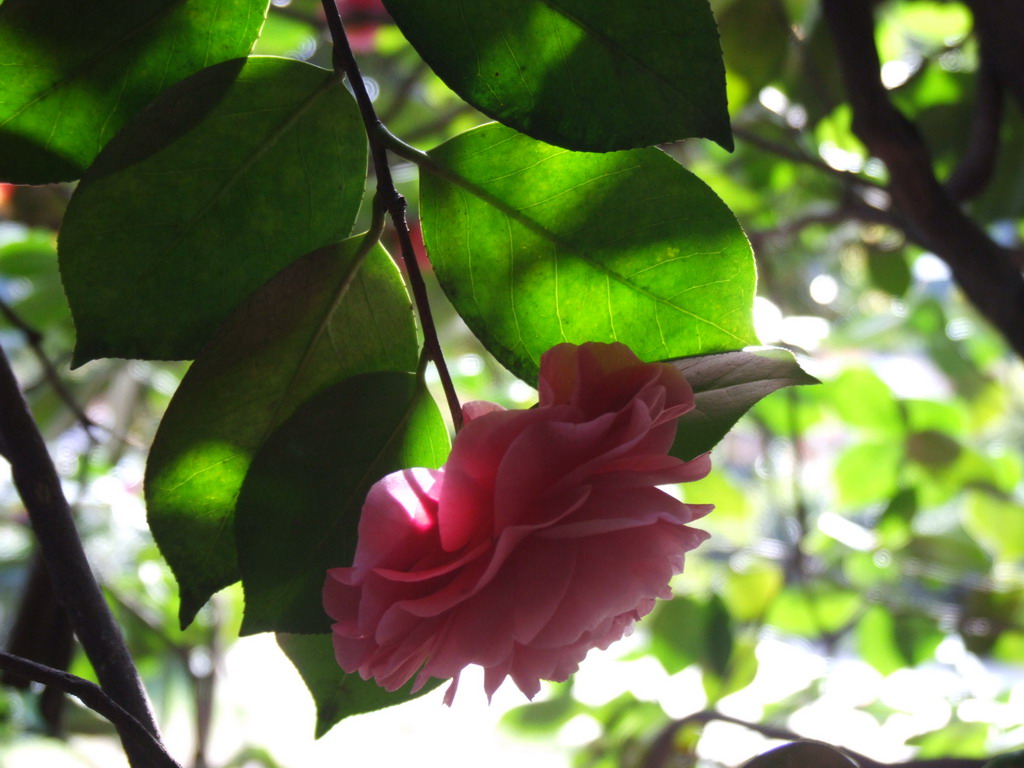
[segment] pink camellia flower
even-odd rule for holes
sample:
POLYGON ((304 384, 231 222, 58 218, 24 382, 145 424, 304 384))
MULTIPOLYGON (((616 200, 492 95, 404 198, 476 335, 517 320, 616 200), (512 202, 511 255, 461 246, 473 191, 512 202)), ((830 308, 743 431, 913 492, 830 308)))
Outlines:
POLYGON ((653 608, 655 598, 670 598, 669 579, 683 568, 684 554, 708 536, 686 524, 710 511, 711 506, 683 504, 656 486, 700 479, 710 470, 707 454, 688 462, 669 456, 678 417, 694 408, 693 390, 671 364, 643 363, 623 344, 560 344, 543 355, 539 368, 539 406, 533 409, 508 411, 492 403, 469 403, 464 408, 465 421, 445 466, 441 470, 409 469, 390 474, 372 486, 363 508, 353 566, 328 570, 323 595, 325 609, 332 618, 336 658, 343 669, 395 691, 415 675, 414 691, 431 678, 454 678, 444 700, 452 703, 461 670, 471 663, 483 666, 488 697, 508 675, 532 699, 541 679, 565 681, 591 648, 606 648, 653 608))

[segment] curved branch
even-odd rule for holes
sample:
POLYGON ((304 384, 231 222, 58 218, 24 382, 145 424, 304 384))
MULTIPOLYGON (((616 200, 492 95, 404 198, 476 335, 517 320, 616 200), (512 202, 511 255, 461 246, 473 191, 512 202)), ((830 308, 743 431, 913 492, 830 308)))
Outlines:
POLYGON ((76 697, 86 706, 102 716, 114 725, 123 738, 127 737, 144 752, 147 766, 155 768, 180 768, 179 764, 168 754, 158 739, 140 722, 95 684, 77 676, 4 652, 0 651, 0 669, 27 680, 44 684, 76 697))
POLYGON ((1009 253, 994 243, 958 206, 936 179, 929 154, 914 125, 903 116, 890 101, 880 78, 880 62, 874 39, 874 21, 869 0, 822 0, 823 15, 832 35, 853 113, 853 130, 873 155, 885 162, 890 174, 890 190, 894 207, 915 231, 915 238, 947 263, 956 281, 968 299, 1002 334, 1011 347, 1024 357, 1024 277, 1009 253))
POLYGON ((424 337, 424 345, 437 369, 456 431, 462 427, 462 411, 440 345, 429 304, 425 285, 416 257, 406 216, 407 200, 396 190, 391 173, 384 139, 386 128, 377 116, 344 30, 344 25, 334 0, 321 0, 333 42, 334 69, 338 74, 343 73, 348 78, 358 105, 369 140, 371 157, 377 180, 377 195, 380 203, 389 214, 398 237, 402 256, 419 316, 424 337))
POLYGON ((737 139, 767 153, 778 156, 796 163, 809 166, 834 177, 849 185, 857 185, 885 189, 883 185, 873 180, 858 174, 834 168, 818 158, 759 135, 740 126, 733 126, 733 134, 737 139))
MULTIPOLYGON (((674 742, 677 731, 689 725, 705 725, 711 722, 723 722, 743 727, 771 739, 793 742, 807 740, 807 738, 787 729, 747 721, 712 710, 704 710, 670 723, 659 733, 645 757, 640 768, 665 768, 674 753, 674 742)), ((856 761, 861 768, 982 768, 987 763, 987 759, 947 758, 913 760, 897 763, 881 763, 859 753, 844 747, 841 751, 856 761)))
POLYGON ((974 198, 983 191, 993 177, 1000 145, 1000 131, 1003 115, 1003 89, 983 46, 981 63, 976 80, 976 97, 966 151, 945 185, 948 193, 954 200, 963 201, 974 198))
MULTIPOLYGON (((56 470, 21 392, 5 353, 0 348, 0 443, 10 464, 14 483, 26 508, 57 597, 95 670, 104 692, 132 715, 154 738, 158 738, 158 730, 142 685, 119 628, 113 618, 87 560, 56 470)), ((135 767, 148 765, 132 732, 120 732, 127 754, 135 767)))
POLYGON ((982 60, 990 66, 1003 85, 1014 97, 1022 109, 1024 109, 1024 17, 1018 4, 999 0, 966 0, 974 18, 975 31, 980 41, 982 60))

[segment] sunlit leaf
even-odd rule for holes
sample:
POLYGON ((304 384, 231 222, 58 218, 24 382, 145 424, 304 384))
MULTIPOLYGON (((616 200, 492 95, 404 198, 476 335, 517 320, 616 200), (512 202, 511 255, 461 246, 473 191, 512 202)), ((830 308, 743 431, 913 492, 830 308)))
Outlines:
POLYGON ((1011 499, 980 490, 969 490, 964 511, 964 526, 973 539, 999 560, 1018 562, 1024 557, 1024 505, 1011 499))
POLYGON ((768 562, 756 562, 751 564, 742 571, 732 570, 728 573, 723 592, 725 601, 735 619, 742 622, 756 620, 763 616, 784 585, 784 573, 778 566, 768 562))
POLYGON ((577 702, 572 695, 572 687, 571 683, 557 686, 552 692, 552 698, 516 707, 508 711, 501 717, 500 725, 529 736, 555 736, 560 728, 572 717, 586 708, 577 702))
POLYGON ((7 0, 0 7, 0 133, 0 179, 14 183, 37 184, 78 179, 96 155, 129 118, 164 89, 207 66, 247 54, 259 32, 268 6, 267 0, 133 0, 127 3, 116 0, 94 0, 74 7, 61 0, 7 0))
POLYGON ((835 479, 840 503, 847 507, 858 507, 888 500, 897 492, 900 465, 904 457, 904 449, 900 443, 872 441, 853 444, 841 453, 835 469, 835 479))
POLYGON ((838 631, 851 621, 863 605, 863 598, 859 593, 831 585, 825 582, 814 582, 805 587, 791 586, 782 591, 771 607, 766 621, 783 631, 808 637, 814 637, 838 631))
POLYGON ((426 693, 440 685, 441 681, 431 680, 417 693, 410 693, 413 681, 397 691, 389 692, 378 686, 374 680, 365 681, 357 674, 346 674, 338 665, 335 659, 331 634, 304 635, 277 634, 277 643, 299 672, 316 705, 315 737, 320 738, 342 719, 350 716, 374 711, 410 700, 426 693))
POLYGON ((938 730, 907 739, 907 745, 916 747, 918 759, 948 760, 959 757, 977 759, 977 755, 986 753, 990 745, 991 724, 987 722, 962 722, 954 720, 938 730))
POLYGON ((854 426, 886 433, 901 432, 903 419, 890 389, 876 374, 865 368, 848 368, 835 379, 827 384, 826 388, 841 418, 847 423, 854 426))
POLYGON ((895 644, 895 623, 891 612, 882 606, 875 605, 868 609, 857 623, 856 634, 857 651, 863 659, 882 674, 887 675, 904 667, 906 663, 895 644))
POLYGON ((733 145, 726 110, 724 69, 715 24, 707 0, 653 0, 639 14, 632 0, 477 0, 473 2, 442 0, 386 0, 385 4, 408 39, 443 80, 464 99, 484 113, 537 139, 576 150, 605 151, 646 146, 696 136, 711 138, 729 149, 733 145))
POLYGON ((722 672, 717 674, 706 667, 702 670, 702 683, 710 705, 727 696, 745 688, 753 682, 758 670, 758 661, 756 653, 757 642, 754 637, 748 635, 734 639, 728 664, 722 672))
POLYGON ((602 154, 573 152, 544 144, 494 123, 462 134, 432 151, 421 182, 422 220, 427 247, 441 284, 465 320, 493 355, 524 380, 535 380, 540 354, 559 342, 622 341, 643 359, 653 360, 724 351, 756 343, 751 320, 755 273, 749 245, 731 213, 704 184, 657 148, 602 154))
POLYGON ((212 593, 240 578, 235 551, 233 517, 236 498, 253 455, 273 429, 310 396, 352 375, 375 370, 414 370, 418 356, 416 336, 407 296, 398 273, 388 254, 376 246, 359 266, 359 238, 306 255, 270 280, 231 315, 189 370, 171 402, 149 455, 145 488, 151 529, 180 586, 182 624, 187 624, 212 593))
POLYGON ((720 536, 731 542, 742 546, 751 543, 758 538, 759 522, 755 511, 756 507, 750 495, 740 483, 736 482, 722 468, 713 465, 711 471, 704 478, 678 486, 684 500, 691 504, 714 499, 715 515, 701 519, 701 527, 707 530, 717 541, 720 536))
POLYGON ((274 273, 301 255, 347 236, 358 209, 365 177, 366 141, 354 100, 329 72, 295 61, 256 56, 211 67, 170 89, 138 116, 106 147, 79 185, 68 208, 59 243, 62 276, 78 332, 75 363, 106 356, 166 359, 192 358, 232 308, 274 273))
POLYGON ((359 375, 330 387, 301 405, 267 440, 255 455, 238 497, 235 519, 235 532, 246 605, 241 634, 265 631, 312 633, 327 631, 331 622, 322 607, 321 594, 327 568, 352 565, 362 504, 373 483, 388 474, 406 467, 438 467, 446 460, 449 436, 433 400, 412 373, 382 372, 359 375))

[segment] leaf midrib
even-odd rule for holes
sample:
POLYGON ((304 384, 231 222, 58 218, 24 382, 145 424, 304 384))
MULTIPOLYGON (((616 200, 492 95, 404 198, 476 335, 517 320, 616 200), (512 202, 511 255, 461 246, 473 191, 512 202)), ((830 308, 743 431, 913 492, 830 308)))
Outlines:
POLYGON ((196 225, 244 174, 290 130, 313 106, 321 97, 341 80, 337 75, 331 74, 312 92, 261 142, 247 155, 217 189, 193 215, 177 229, 177 236, 164 248, 150 260, 153 265, 159 264, 185 240, 191 236, 196 225))
POLYGON ((508 204, 500 198, 444 165, 426 153, 422 158, 418 158, 425 170, 465 190, 561 249, 574 255, 579 261, 629 289, 641 294, 654 302, 686 315, 727 335, 745 346, 749 341, 696 313, 655 294, 587 256, 573 241, 567 241, 540 223, 508 204))

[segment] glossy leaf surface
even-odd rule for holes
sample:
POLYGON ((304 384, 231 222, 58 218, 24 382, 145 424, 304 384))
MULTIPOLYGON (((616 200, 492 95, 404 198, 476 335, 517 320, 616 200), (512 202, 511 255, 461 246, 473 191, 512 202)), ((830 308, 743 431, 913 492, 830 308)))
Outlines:
POLYGON ((248 54, 260 30, 269 4, 264 0, 134 0, 128 3, 104 0, 77 5, 55 0, 6 0, 0 8, 0 131, 0 176, 4 182, 37 184, 78 179, 96 155, 128 119, 165 88, 209 65, 248 54))
POLYGON ((473 331, 505 366, 528 382, 535 378, 540 354, 560 342, 622 341, 642 359, 652 360, 723 351, 756 343, 751 314, 755 275, 750 246, 731 213, 709 188, 661 151, 652 148, 604 154, 573 152, 533 140, 493 123, 458 136, 429 153, 434 165, 421 175, 421 207, 426 244, 442 287, 473 331))
POLYGON ((366 138, 352 97, 328 72, 299 62, 263 56, 213 66, 173 87, 137 117, 105 149, 81 182, 68 208, 60 240, 61 273, 78 332, 75 364, 105 356, 162 359, 192 359, 227 314, 258 286, 297 257, 347 236, 360 204, 366 167, 366 138))
POLYGON ((145 484, 150 527, 180 586, 182 624, 187 624, 212 593, 240 578, 235 550, 233 518, 237 495, 254 454, 272 430, 312 395, 350 376, 374 370, 413 370, 419 356, 409 301, 397 270, 384 249, 375 247, 360 265, 360 239, 354 238, 303 257, 277 275, 235 311, 188 371, 169 407, 150 452, 145 484))
POLYGON ((639 13, 633 0, 389 0, 385 3, 404 33, 431 67, 459 95, 482 112, 537 139, 576 150, 603 151, 641 147, 696 136, 711 138, 727 148, 733 146, 726 108, 724 68, 715 24, 707 0, 653 0, 639 13))
POLYGON ((235 519, 236 538, 246 604, 242 634, 269 630, 299 633, 316 633, 328 631, 331 621, 322 608, 321 594, 327 568, 352 565, 361 509, 372 484, 387 474, 409 466, 436 467, 445 461, 449 447, 447 430, 432 398, 412 373, 380 372, 361 375, 332 386, 305 403, 267 439, 255 456, 239 494, 235 519))

